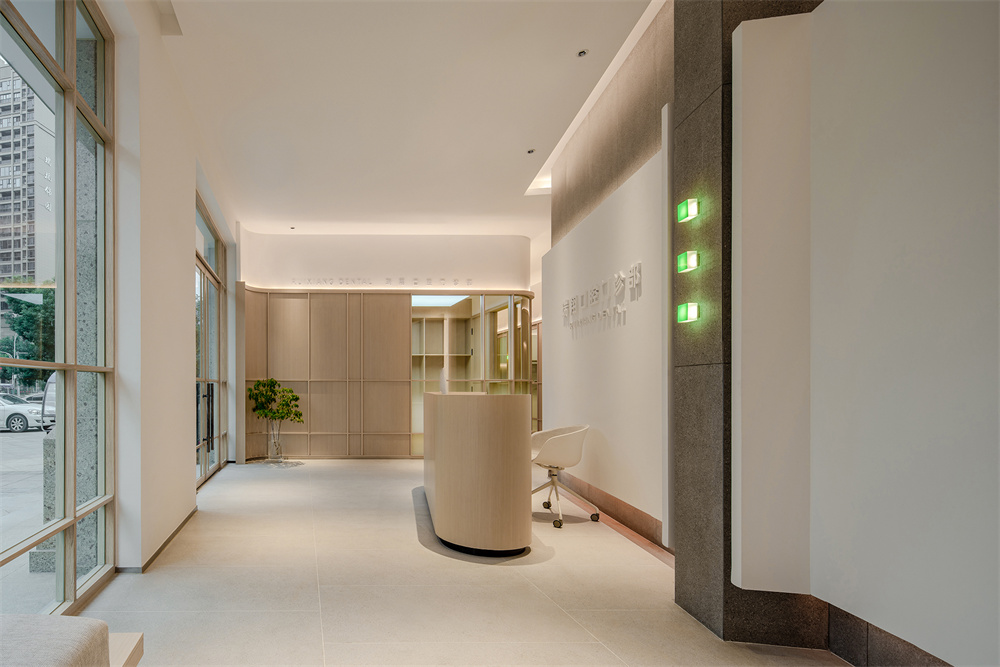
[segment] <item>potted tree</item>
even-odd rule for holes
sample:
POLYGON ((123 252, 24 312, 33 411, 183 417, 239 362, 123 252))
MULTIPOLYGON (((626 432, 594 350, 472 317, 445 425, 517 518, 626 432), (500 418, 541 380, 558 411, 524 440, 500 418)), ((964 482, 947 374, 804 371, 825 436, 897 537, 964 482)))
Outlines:
POLYGON ((257 417, 266 421, 268 428, 268 445, 269 459, 278 461, 282 460, 282 453, 280 441, 280 434, 281 426, 284 421, 303 422, 303 414, 298 408, 299 397, 291 389, 282 387, 278 381, 273 378, 269 378, 265 380, 257 380, 252 387, 247 388, 248 397, 254 404, 252 411, 257 417))

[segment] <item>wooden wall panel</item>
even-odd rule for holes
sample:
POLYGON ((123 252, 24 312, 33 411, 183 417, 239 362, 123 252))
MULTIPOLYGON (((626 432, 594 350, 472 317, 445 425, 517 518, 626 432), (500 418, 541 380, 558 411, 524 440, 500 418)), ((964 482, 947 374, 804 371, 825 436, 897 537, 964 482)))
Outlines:
POLYGON ((268 305, 268 338, 267 342, 269 375, 280 380, 308 379, 309 371, 309 303, 307 294, 280 293, 270 295, 268 305))
POLYGON ((246 437, 245 458, 248 460, 256 458, 267 457, 267 437, 264 433, 254 434, 247 433, 246 437))
POLYGON ((298 434, 286 433, 283 431, 280 439, 283 456, 292 457, 304 457, 309 455, 309 435, 302 433, 298 434))
POLYGON ((344 294, 311 294, 310 299, 310 339, 309 343, 310 355, 310 379, 321 379, 342 380, 348 377, 347 361, 348 357, 348 296, 344 294))
POLYGON ((410 433, 410 382, 365 382, 363 386, 363 430, 365 434, 376 433, 410 433))
POLYGON ((349 424, 348 415, 348 385, 347 381, 339 382, 324 382, 311 381, 309 385, 308 403, 303 411, 309 415, 310 432, 315 433, 347 433, 349 424))
MULTIPOLYGON (((244 390, 243 398, 246 406, 245 410, 246 418, 246 434, 267 433, 267 428, 266 421, 259 419, 253 412, 253 404, 247 397, 246 391, 244 390)), ((248 390, 253 384, 253 382, 248 381, 244 384, 248 390)))
POLYGON ((364 435, 363 454, 367 457, 408 457, 410 452, 410 436, 405 434, 398 435, 364 435))
POLYGON ((361 433, 362 429, 362 383, 358 382, 349 382, 348 402, 349 414, 349 433, 361 433))
POLYGON ((303 423, 299 423, 288 421, 284 422, 281 429, 282 437, 286 433, 308 433, 311 429, 311 421, 312 417, 308 409, 309 401, 309 382, 292 382, 282 381, 281 385, 290 389, 298 395, 299 399, 299 408, 303 413, 303 423))
POLYGON ((349 455, 353 457, 359 457, 363 455, 362 446, 362 436, 360 434, 356 435, 353 434, 348 437, 349 445, 349 455))
POLYGON ((348 364, 349 378, 361 380, 362 376, 362 294, 348 294, 348 364))
POLYGON ((364 380, 408 380, 410 376, 411 316, 411 297, 407 294, 365 294, 363 301, 363 340, 362 345, 364 380))
POLYGON ((253 380, 267 378, 268 349, 267 344, 267 330, 268 318, 267 314, 268 294, 246 290, 245 295, 244 328, 245 334, 245 378, 253 380))
POLYGON ((345 435, 315 434, 309 435, 309 455, 314 457, 341 456, 349 456, 349 436, 345 435))

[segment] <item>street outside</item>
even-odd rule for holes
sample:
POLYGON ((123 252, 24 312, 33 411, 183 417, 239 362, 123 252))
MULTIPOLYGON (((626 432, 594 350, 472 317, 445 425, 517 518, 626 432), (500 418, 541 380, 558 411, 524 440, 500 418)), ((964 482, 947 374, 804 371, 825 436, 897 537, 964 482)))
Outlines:
MULTIPOLYGON (((43 527, 43 432, 37 430, 15 433, 0 430, 0 552, 35 533, 43 527)), ((29 551, 0 568, 0 613, 38 613, 54 602, 57 594, 58 579, 55 572, 29 572, 29 551)))

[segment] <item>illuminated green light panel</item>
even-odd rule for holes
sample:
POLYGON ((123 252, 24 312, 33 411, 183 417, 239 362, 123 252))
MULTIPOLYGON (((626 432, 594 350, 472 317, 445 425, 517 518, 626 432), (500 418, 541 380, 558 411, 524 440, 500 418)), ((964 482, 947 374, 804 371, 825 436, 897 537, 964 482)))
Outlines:
POLYGON ((695 198, 688 199, 680 203, 677 208, 677 216, 678 222, 683 223, 691 220, 699 214, 698 200, 695 198))
POLYGON ((686 273, 699 267, 699 257, 697 251, 688 251, 677 256, 677 269, 678 273, 686 273))
POLYGON ((678 323, 686 323, 694 321, 699 318, 699 307, 697 303, 684 303, 677 306, 677 319, 678 323))

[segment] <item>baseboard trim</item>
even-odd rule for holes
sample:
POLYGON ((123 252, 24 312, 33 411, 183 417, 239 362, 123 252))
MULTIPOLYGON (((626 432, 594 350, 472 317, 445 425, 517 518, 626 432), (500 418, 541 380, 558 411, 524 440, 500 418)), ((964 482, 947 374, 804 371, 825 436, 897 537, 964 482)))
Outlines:
POLYGON ((115 567, 116 573, 125 574, 140 574, 145 573, 155 560, 164 550, 195 514, 198 510, 197 505, 170 535, 141 567, 115 567))
POLYGON ((910 643, 831 604, 829 604, 829 645, 830 651, 855 667, 865 667, 881 665, 906 665, 934 667, 949 666, 946 662, 910 643))
POLYGON ((662 541, 662 521, 656 519, 647 513, 600 489, 562 470, 559 474, 559 480, 567 487, 598 508, 602 514, 606 514, 645 539, 662 548, 666 549, 662 541))

